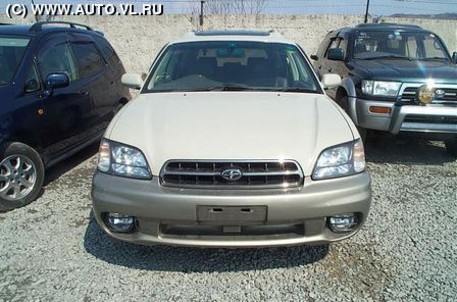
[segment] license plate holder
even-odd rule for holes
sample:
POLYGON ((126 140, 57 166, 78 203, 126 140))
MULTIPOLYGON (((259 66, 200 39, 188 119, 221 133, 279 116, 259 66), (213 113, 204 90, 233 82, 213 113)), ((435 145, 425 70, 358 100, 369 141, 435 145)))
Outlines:
POLYGON ((197 206, 197 220, 200 222, 208 222, 231 223, 254 222, 262 222, 266 221, 267 215, 267 206, 197 206))

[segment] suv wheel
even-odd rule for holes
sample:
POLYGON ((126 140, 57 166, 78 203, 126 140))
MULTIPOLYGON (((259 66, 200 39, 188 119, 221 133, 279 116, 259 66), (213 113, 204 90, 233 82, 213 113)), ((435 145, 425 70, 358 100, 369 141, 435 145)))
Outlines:
POLYGON ((457 138, 456 138, 449 140, 445 141, 445 145, 448 152, 454 156, 457 157, 457 138))
POLYGON ((44 166, 40 156, 34 149, 24 144, 15 142, 16 143, 9 143, 0 150, 0 210, 9 210, 23 206, 28 204, 37 198, 41 190, 44 178, 44 166))

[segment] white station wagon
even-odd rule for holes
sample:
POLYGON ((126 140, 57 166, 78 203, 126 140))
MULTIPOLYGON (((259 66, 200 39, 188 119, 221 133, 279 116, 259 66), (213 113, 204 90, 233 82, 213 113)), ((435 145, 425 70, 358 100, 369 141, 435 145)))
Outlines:
POLYGON ((166 46, 159 54, 147 76, 128 74, 123 75, 123 83, 130 88, 140 89, 139 96, 123 108, 111 122, 101 143, 97 170, 94 175, 92 189, 93 207, 97 221, 104 231, 114 238, 140 244, 161 244, 212 247, 256 247, 303 244, 323 244, 348 238, 359 230, 367 218, 371 200, 371 184, 369 175, 366 171, 363 145, 352 121, 325 93, 324 89, 340 84, 340 77, 330 74, 324 75, 320 83, 301 47, 273 31, 230 31, 192 32, 166 46))

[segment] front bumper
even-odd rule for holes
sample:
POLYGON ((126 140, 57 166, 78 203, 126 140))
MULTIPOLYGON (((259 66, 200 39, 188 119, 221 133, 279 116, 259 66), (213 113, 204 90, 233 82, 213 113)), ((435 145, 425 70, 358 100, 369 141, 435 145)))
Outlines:
POLYGON ((413 105, 397 105, 392 102, 383 102, 357 98, 356 101, 356 107, 358 126, 368 129, 387 131, 393 134, 397 134, 402 131, 407 132, 441 133, 452 134, 457 134, 457 119, 457 107, 434 104, 425 106, 413 105), (391 109, 389 114, 383 114, 370 112, 371 106, 387 107, 391 109))
POLYGON ((266 191, 262 190, 226 191, 166 188, 160 185, 157 176, 150 181, 142 181, 118 177, 96 172, 93 179, 92 194, 94 212, 97 221, 104 231, 116 239, 139 244, 159 244, 210 247, 260 247, 305 244, 322 244, 345 239, 355 234, 366 220, 371 202, 371 181, 367 172, 348 177, 315 182, 306 177, 304 186, 299 189, 287 191, 279 190, 266 191), (199 213, 203 207, 227 207, 264 209, 265 214, 249 221, 237 216, 222 220, 202 218, 199 213), (136 227, 134 232, 128 234, 111 232, 103 220, 106 212, 115 212, 136 217, 136 227), (346 233, 333 233, 327 225, 327 217, 334 215, 356 212, 360 221, 353 231, 346 233))

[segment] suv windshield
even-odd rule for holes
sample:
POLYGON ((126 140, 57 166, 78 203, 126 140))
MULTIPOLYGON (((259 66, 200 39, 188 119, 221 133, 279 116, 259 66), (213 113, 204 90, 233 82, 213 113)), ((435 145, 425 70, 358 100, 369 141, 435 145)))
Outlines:
POLYGON ((147 81, 144 92, 200 91, 240 91, 244 90, 310 92, 323 93, 310 67, 302 53, 296 46, 287 44, 238 41, 225 41, 223 42, 194 42, 175 44, 168 47, 160 57, 147 81))
POLYGON ((10 82, 16 71, 21 61, 24 52, 29 42, 29 38, 19 37, 4 36, 0 36, 0 86, 6 85, 10 82))
POLYGON ((392 30, 390 31, 359 31, 356 35, 354 41, 354 48, 353 57, 357 59, 395 58, 406 58, 412 60, 449 60, 448 54, 440 40, 433 34, 425 32, 411 31, 404 31, 392 30))

